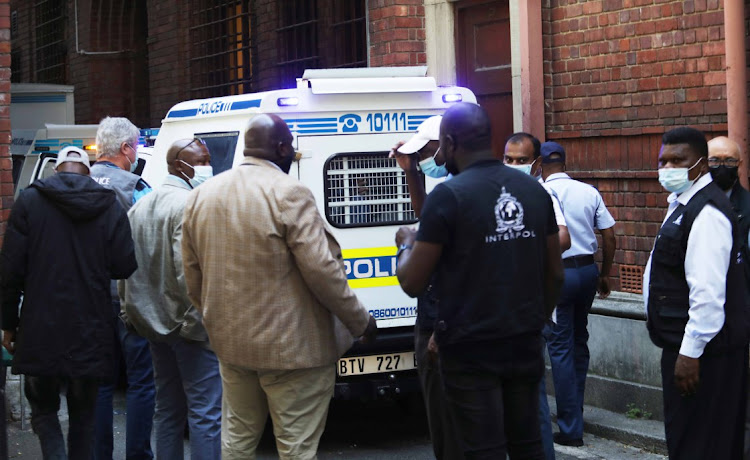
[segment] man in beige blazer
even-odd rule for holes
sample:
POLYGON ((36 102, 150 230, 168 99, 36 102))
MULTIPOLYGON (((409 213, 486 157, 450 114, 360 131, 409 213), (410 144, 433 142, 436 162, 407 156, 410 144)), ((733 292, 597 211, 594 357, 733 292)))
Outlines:
POLYGON ((190 300, 201 311, 206 329, 219 360, 223 387, 222 456, 224 460, 253 459, 269 412, 273 422, 280 459, 315 459, 335 382, 335 362, 352 344, 354 336, 372 341, 376 331, 375 321, 359 302, 347 283, 339 246, 329 233, 316 207, 311 190, 287 174, 294 159, 293 138, 285 122, 275 115, 260 115, 249 121, 245 136, 245 159, 239 166, 216 177, 192 192, 185 208, 182 245, 185 276, 190 300))

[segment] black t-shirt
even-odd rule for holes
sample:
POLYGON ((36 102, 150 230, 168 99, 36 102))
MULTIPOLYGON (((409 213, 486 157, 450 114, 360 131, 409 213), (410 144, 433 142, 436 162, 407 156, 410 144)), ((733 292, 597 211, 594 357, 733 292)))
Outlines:
POLYGON ((450 180, 439 185, 428 195, 422 213, 417 240, 441 244, 443 248, 436 272, 435 287, 440 300, 435 328, 438 342, 442 344, 489 341, 541 332, 545 321, 544 306, 544 275, 547 236, 556 234, 558 230, 550 197, 540 184, 530 176, 506 167, 498 160, 487 160, 475 163, 450 180))

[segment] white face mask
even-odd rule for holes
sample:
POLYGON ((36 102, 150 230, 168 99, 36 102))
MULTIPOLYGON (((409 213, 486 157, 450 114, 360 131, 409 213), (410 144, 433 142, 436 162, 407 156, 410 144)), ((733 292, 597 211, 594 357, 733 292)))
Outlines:
POLYGON ((504 165, 506 166, 519 171, 528 175, 531 175, 532 164, 519 165, 515 165, 508 164, 504 165))
POLYGON ((194 173, 193 178, 189 178, 183 173, 182 173, 187 179, 192 188, 196 188, 197 187, 208 179, 213 177, 213 170, 211 166, 192 166, 182 160, 177 160, 181 162, 192 169, 193 169, 194 173))
POLYGON ((696 180, 689 180, 689 171, 693 169, 700 161, 700 158, 694 165, 689 168, 662 168, 658 169, 659 179, 660 184, 668 191, 679 194, 689 189, 696 180))

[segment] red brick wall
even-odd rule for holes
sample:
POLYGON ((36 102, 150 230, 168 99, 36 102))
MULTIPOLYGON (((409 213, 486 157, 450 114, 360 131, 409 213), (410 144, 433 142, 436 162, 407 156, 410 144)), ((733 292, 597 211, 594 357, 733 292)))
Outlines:
POLYGON ((370 59, 370 66, 413 66, 426 64, 425 39, 424 8, 422 0, 371 0, 367 3, 369 7, 370 59))
POLYGON ((159 127, 162 120, 172 106, 190 98, 189 53, 189 12, 187 8, 182 8, 178 3, 155 0, 148 0, 147 6, 148 12, 148 73, 150 96, 150 118, 149 127, 159 127))
POLYGON ((9 150, 11 136, 9 108, 10 100, 10 43, 10 0, 0 0, 0 243, 4 234, 7 220, 11 209, 13 196, 12 165, 9 150))
POLYGON ((552 132, 569 131, 636 129, 625 134, 638 134, 641 127, 653 126, 722 124, 726 122, 726 100, 723 13, 719 0, 579 0, 547 0, 544 12, 545 97, 548 108, 546 115, 547 130, 552 132))
MULTIPOLYGON (((656 180, 657 158, 663 132, 679 125, 690 125, 703 130, 709 137, 726 133, 726 100, 723 13, 719 0, 545 0, 543 14, 544 70, 547 139, 561 142, 567 150, 570 175, 597 186, 616 221, 617 250, 612 274, 617 278, 619 264, 645 266, 654 239, 664 215, 667 195, 656 180)), ((619 280, 615 279, 614 289, 619 289, 619 280)))
POLYGON ((277 0, 255 0, 254 5, 255 11, 254 30, 256 61, 258 65, 253 67, 253 78, 256 83, 257 91, 280 89, 280 73, 277 65, 278 59, 278 35, 276 30, 279 26, 277 0))

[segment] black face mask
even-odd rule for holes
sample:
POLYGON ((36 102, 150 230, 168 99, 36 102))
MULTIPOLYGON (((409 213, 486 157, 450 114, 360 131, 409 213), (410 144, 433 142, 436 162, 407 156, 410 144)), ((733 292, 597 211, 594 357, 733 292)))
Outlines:
POLYGON ((726 191, 730 189, 738 179, 738 167, 730 167, 723 165, 710 168, 710 172, 713 180, 722 190, 726 191))

